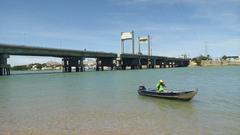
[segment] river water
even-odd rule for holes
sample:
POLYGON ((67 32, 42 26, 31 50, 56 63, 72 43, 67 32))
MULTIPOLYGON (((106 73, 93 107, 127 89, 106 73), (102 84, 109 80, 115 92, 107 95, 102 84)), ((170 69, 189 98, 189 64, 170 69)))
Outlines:
POLYGON ((36 135, 73 135, 77 134, 96 135, 108 135, 112 134, 123 135, 202 135, 240 135, 240 67, 238 66, 228 67, 210 67, 188 68, 155 69, 143 70, 109 71, 73 73, 31 74, 14 75, 6 77, 0 77, 0 135, 36 135), (194 88, 198 88, 199 92, 191 101, 187 102, 140 96, 136 93, 139 85, 145 85, 148 87, 154 87, 160 78, 165 80, 167 87, 175 89, 186 90, 194 88))

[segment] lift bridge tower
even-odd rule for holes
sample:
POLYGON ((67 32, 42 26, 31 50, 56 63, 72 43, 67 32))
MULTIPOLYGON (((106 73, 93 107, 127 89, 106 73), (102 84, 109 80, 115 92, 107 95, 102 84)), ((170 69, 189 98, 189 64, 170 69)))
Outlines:
POLYGON ((124 46, 125 41, 130 40, 132 41, 132 54, 134 54, 134 31, 130 31, 132 32, 121 32, 121 54, 124 54, 124 47, 125 45, 124 46))
POLYGON ((151 56, 151 52, 152 48, 151 50, 151 46, 150 42, 151 44, 150 39, 151 41, 149 34, 148 36, 140 37, 138 37, 138 54, 142 54, 141 51, 141 45, 143 45, 147 44, 148 46, 148 56, 151 56))

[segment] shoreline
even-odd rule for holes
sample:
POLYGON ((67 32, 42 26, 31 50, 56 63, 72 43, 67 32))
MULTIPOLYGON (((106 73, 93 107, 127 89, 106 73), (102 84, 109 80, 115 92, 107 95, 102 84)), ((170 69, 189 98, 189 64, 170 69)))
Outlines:
POLYGON ((240 61, 236 61, 222 60, 202 60, 198 65, 196 62, 192 61, 190 61, 188 67, 209 67, 220 66, 218 67, 222 66, 224 67, 225 66, 240 66, 240 61))
POLYGON ((222 67, 235 66, 233 67, 238 66, 240 66, 240 64, 235 64, 237 65, 203 65, 199 66, 193 65, 186 66, 189 68, 202 67, 222 67))

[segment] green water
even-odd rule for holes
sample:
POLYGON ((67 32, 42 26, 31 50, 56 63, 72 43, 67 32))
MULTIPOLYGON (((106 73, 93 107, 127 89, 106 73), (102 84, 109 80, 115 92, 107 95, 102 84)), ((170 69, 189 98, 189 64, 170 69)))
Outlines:
POLYGON ((157 135, 240 135, 240 66, 233 67, 223 67, 189 68, 156 69, 146 70, 109 71, 97 72, 40 74, 15 75, 7 77, 0 77, 0 134, 84 134, 117 134, 146 135, 146 134, 157 135), (183 90, 194 88, 199 88, 199 93, 189 102, 182 102, 173 100, 159 99, 149 97, 139 96, 136 91, 139 85, 143 84, 149 87, 155 86, 159 79, 164 79, 167 87, 183 90))

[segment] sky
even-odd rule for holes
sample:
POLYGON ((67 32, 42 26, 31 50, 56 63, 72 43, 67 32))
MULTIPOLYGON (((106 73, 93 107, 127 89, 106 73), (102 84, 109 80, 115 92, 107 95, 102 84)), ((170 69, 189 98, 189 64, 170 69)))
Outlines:
MULTIPOLYGON (((85 49, 93 51, 99 51, 120 53, 120 33, 134 30, 135 38, 135 43, 137 43, 137 36, 143 36, 150 35, 152 40, 152 54, 155 55, 177 57, 182 54, 186 54, 190 57, 198 56, 207 52, 213 57, 220 57, 224 55, 240 55, 240 0, 146 0, 0 0, 0 43, 46 47, 73 49, 81 50, 85 49)), ((31 63, 36 62, 46 62, 50 60, 60 60, 60 59, 40 57, 35 57, 11 56, 9 63, 14 65, 31 63)), ((125 51, 131 53, 131 42, 126 42, 125 51)), ((147 55, 147 45, 141 47, 143 53, 147 55)), ((135 44, 135 50, 137 51, 139 45, 135 44)))

